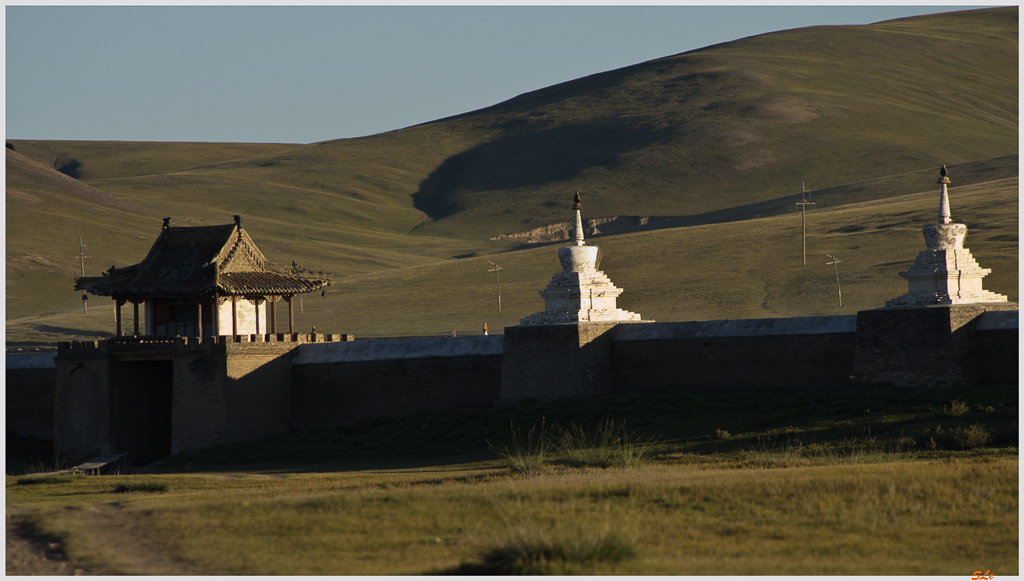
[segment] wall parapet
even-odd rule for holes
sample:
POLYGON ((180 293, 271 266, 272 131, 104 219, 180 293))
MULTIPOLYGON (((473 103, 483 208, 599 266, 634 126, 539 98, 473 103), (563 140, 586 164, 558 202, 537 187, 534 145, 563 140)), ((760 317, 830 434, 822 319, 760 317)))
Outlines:
POLYGON ((304 345, 299 347, 299 353, 292 365, 344 362, 369 361, 378 361, 435 357, 455 357, 477 355, 501 355, 503 350, 503 337, 499 335, 489 336, 442 337, 420 337, 338 343, 327 345, 304 345))
POLYGON ((618 325, 612 331, 610 337, 611 341, 637 341, 699 338, 758 337, 778 335, 807 335, 856 333, 857 315, 833 316, 722 320, 675 322, 654 322, 641 325, 618 325))

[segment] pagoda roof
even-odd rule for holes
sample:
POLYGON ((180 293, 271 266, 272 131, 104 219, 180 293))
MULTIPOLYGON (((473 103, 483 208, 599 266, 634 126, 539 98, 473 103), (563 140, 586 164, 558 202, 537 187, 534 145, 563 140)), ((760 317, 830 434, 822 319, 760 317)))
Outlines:
POLYGON ((163 230, 142 262, 122 268, 113 267, 101 276, 76 278, 75 290, 83 290, 95 295, 122 298, 151 296, 180 297, 213 296, 253 296, 288 295, 312 292, 331 284, 331 274, 302 270, 294 264, 290 267, 268 261, 242 226, 238 216, 234 224, 192 227, 172 227, 166 218, 163 230))

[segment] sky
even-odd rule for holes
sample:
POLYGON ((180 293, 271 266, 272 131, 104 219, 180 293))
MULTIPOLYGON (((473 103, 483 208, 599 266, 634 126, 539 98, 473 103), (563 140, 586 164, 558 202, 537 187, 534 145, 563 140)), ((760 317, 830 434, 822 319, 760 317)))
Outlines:
POLYGON ((864 24, 896 18, 982 6, 557 6, 67 6, 7 5, 5 9, 6 51, 6 139, 306 143, 376 134, 487 107, 524 93, 588 75, 762 33, 815 25, 864 24))

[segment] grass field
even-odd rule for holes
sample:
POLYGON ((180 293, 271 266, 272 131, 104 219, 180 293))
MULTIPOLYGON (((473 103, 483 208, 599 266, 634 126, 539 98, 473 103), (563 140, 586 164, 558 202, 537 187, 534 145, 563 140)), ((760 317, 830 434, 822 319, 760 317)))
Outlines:
POLYGON ((421 574, 425 573, 682 574, 923 574, 968 575, 979 569, 1010 576, 1018 573, 1018 394, 1016 386, 965 387, 947 391, 877 386, 842 390, 798 389, 733 390, 703 393, 607 394, 543 403, 526 401, 492 410, 460 409, 364 420, 350 425, 177 454, 145 474, 86 477, 20 476, 52 463, 27 441, 8 438, 7 511, 26 533, 56 544, 74 567, 93 574, 421 574), (493 450, 514 450, 541 424, 550 438, 545 459, 527 471, 512 470, 493 450), (617 444, 625 439, 648 450, 638 462, 609 463, 597 458, 617 444), (587 441, 590 454, 582 457, 580 442, 587 441))

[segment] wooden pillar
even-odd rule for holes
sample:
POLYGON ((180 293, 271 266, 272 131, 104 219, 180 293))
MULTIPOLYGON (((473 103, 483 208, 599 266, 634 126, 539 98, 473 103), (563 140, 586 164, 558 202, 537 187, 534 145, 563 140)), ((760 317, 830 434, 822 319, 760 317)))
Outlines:
POLYGON ((213 311, 212 315, 213 325, 213 335, 216 336, 220 335, 219 318, 219 297, 216 291, 214 291, 213 298, 213 311))
POLYGON ((122 299, 114 298, 116 307, 115 312, 115 327, 116 325, 115 336, 118 337, 122 337, 122 324, 121 307, 124 301, 122 299))
POLYGON ((260 320, 259 313, 260 297, 254 297, 253 301, 255 308, 255 333, 260 335, 260 320))
POLYGON ((232 305, 232 336, 237 336, 237 296, 232 295, 231 299, 232 305))
POLYGON ((288 305, 289 321, 289 334, 294 334, 294 317, 293 300, 294 296, 292 295, 287 298, 288 305))
POLYGON ((203 323, 204 325, 204 305, 205 301, 200 298, 198 302, 198 315, 199 319, 198 324, 198 336, 201 343, 204 335, 203 323))
POLYGON ((276 295, 268 297, 270 308, 270 332, 273 334, 277 334, 276 313, 276 295))
POLYGON ((133 304, 134 326, 134 336, 139 336, 139 306, 137 300, 133 304))

